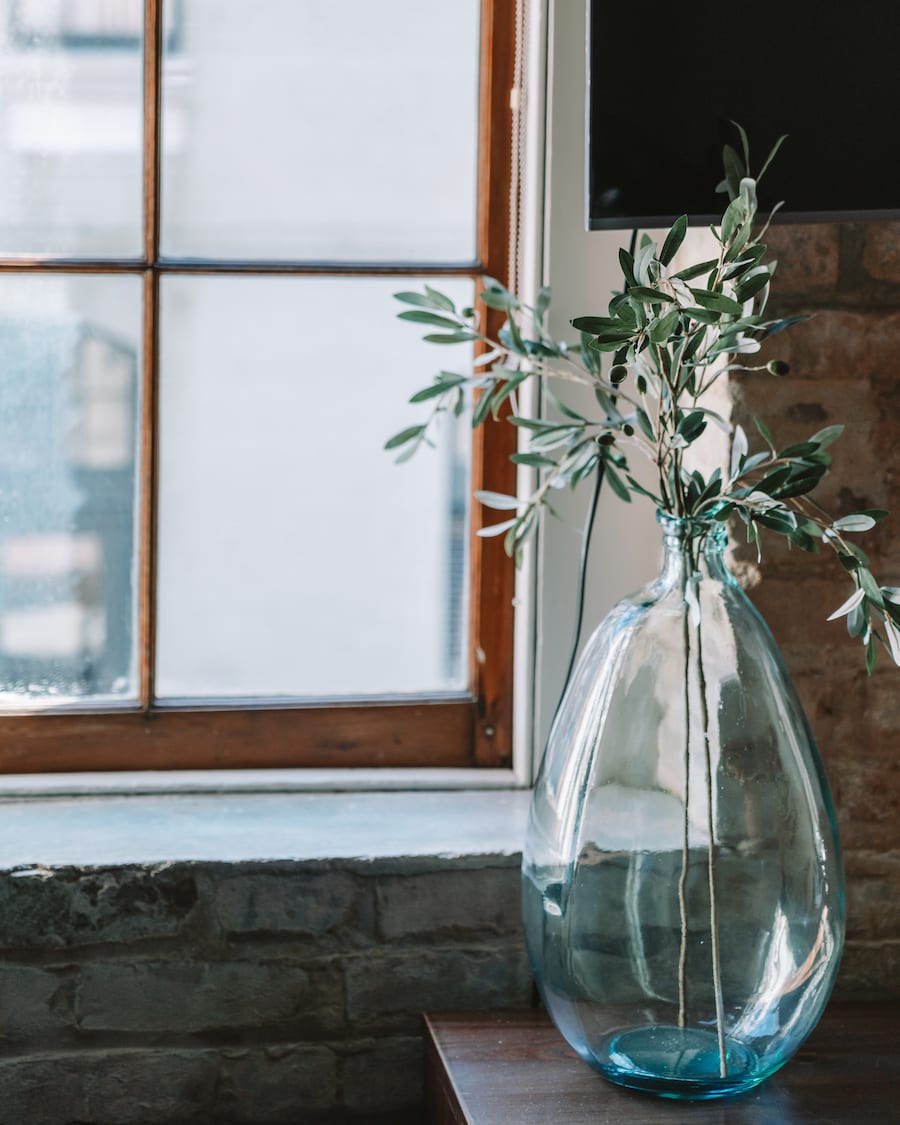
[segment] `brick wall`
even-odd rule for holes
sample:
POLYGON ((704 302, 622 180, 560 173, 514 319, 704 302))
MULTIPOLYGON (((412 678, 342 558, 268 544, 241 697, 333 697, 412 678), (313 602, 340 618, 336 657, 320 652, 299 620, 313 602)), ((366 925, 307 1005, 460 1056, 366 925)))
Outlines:
MULTIPOLYGON (((768 243, 779 263, 773 284, 772 312, 812 312, 813 318, 770 340, 766 356, 786 359, 792 367, 789 377, 745 376, 735 387, 738 414, 752 440, 756 433, 749 415, 763 416, 780 444, 797 441, 836 421, 847 425, 843 436, 832 448, 834 469, 815 495, 836 515, 871 507, 889 508, 892 519, 860 539, 882 584, 900 584, 900 224, 784 225, 771 230, 768 243)), ((844 995, 900 994, 900 672, 882 652, 874 676, 867 678, 860 644, 849 640, 843 623, 824 620, 851 591, 838 562, 828 553, 816 558, 786 550, 774 535, 765 542, 764 565, 751 595, 772 629, 789 665, 820 746, 837 804, 848 882, 848 944, 837 990, 844 995)))
POLYGON ((0 1125, 225 1125, 274 1123, 381 1122, 397 1125, 419 1121, 422 1073, 420 1013, 423 1009, 521 1007, 529 1003, 531 986, 521 938, 518 857, 483 859, 216 864, 196 863, 80 869, 21 869, 0 873, 0 1125))

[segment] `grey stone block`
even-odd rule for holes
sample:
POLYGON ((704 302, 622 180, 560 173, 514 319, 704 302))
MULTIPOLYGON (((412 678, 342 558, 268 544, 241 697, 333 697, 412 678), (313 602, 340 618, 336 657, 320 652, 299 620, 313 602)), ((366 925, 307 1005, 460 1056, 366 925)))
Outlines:
POLYGON ((71 869, 32 868, 3 873, 0 879, 0 944, 4 948, 56 948, 163 938, 178 934, 197 903, 198 891, 193 871, 186 865, 115 868, 82 872, 71 869))
POLYGON ((74 1122, 96 1125, 195 1125, 208 1121, 215 1087, 219 1059, 214 1051, 159 1051, 138 1049, 90 1051, 41 1055, 0 1060, 0 1121, 5 1125, 69 1125, 74 1122))
POLYGON ((331 871, 321 873, 276 874, 248 873, 225 879, 216 887, 214 906, 217 920, 226 932, 234 934, 268 933, 317 938, 340 931, 359 929, 371 931, 371 908, 367 909, 369 899, 367 886, 347 873, 331 871))
POLYGON ((223 1052, 219 1089, 215 1104, 215 1120, 257 1125, 280 1122, 294 1124, 304 1121, 306 1111, 329 1108, 336 1104, 337 1060, 333 1052, 323 1046, 292 1045, 223 1052))
POLYGON ((444 872, 383 878, 378 881, 377 892, 379 932, 388 939, 448 931, 470 934, 481 932, 519 935, 521 931, 520 876, 517 868, 507 866, 469 870, 448 870, 444 872))
POLYGON ((8 1042, 10 1046, 21 1046, 24 1041, 38 1042, 49 1034, 53 1034, 72 1026, 74 1021, 73 1002, 76 969, 72 968, 52 970, 28 966, 6 966, 0 969, 0 1041, 8 1042))
POLYGON ((141 1033, 193 1033, 229 1028, 237 1032, 269 1027, 304 1037, 338 1032, 343 1023, 343 996, 340 971, 329 965, 311 967, 308 971, 283 961, 220 961, 212 962, 179 962, 95 963, 83 968, 76 996, 76 1018, 84 1030, 141 1033))
POLYGON ((422 1039, 414 1037, 396 1037, 376 1041, 362 1050, 349 1056, 345 1061, 343 1091, 343 1104, 349 1109, 356 1111, 382 1112, 390 1110, 397 1111, 420 1104, 423 1098, 424 1046, 422 1039))
POLYGON ((348 1013, 351 1022, 418 1029, 421 1011, 432 1009, 479 1009, 527 1006, 530 997, 531 977, 523 947, 517 943, 490 949, 433 949, 352 957, 347 968, 348 1013))

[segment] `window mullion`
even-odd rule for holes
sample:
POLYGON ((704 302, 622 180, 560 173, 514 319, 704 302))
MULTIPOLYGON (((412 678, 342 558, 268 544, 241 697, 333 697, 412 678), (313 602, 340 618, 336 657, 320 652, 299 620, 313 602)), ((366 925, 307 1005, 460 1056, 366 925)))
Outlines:
POLYGON ((138 645, 139 685, 142 710, 149 711, 154 699, 156 620, 156 557, 158 474, 157 468, 158 434, 159 280, 158 272, 160 225, 163 0, 146 0, 144 38, 144 146, 143 207, 144 251, 146 266, 143 289, 143 341, 141 406, 140 533, 138 645))
POLYGON ((145 259, 151 266, 157 263, 159 256, 160 218, 162 67, 162 0, 145 0, 144 63, 144 242, 145 259))

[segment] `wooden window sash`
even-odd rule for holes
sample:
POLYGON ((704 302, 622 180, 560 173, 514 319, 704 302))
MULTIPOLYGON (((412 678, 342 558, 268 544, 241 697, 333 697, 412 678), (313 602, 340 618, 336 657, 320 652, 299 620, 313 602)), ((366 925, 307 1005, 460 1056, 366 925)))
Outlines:
MULTIPOLYGON (((514 568, 497 539, 484 540, 473 533, 480 514, 473 504, 470 558, 469 692, 456 694, 324 703, 254 703, 254 707, 198 703, 183 707, 158 704, 154 694, 158 451, 158 346, 160 277, 170 274, 289 276, 491 276, 506 280, 510 226, 511 92, 515 59, 515 0, 482 0, 478 154, 477 261, 461 264, 204 261, 160 258, 159 238, 162 0, 146 0, 144 74, 144 256, 140 259, 0 259, 0 271, 125 274, 143 277, 143 370, 140 448, 139 673, 140 704, 105 710, 72 709, 0 716, 0 773, 100 770, 311 767, 509 767, 512 763, 512 682, 514 568)), ((515 490, 514 435, 512 426, 491 422, 474 433, 471 487, 506 492, 515 490)), ((479 312, 493 332, 503 317, 482 305, 479 312)))

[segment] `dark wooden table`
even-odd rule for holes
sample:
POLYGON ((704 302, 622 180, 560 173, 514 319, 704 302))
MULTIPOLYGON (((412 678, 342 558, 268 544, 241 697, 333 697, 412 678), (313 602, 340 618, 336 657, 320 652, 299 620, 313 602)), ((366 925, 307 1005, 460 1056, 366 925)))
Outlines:
POLYGON ((676 1102, 618 1088, 602 1079, 575 1055, 541 1011, 426 1015, 426 1095, 430 1125, 714 1125, 900 1125, 900 1004, 833 1004, 797 1056, 763 1085, 736 1099, 708 1102, 676 1102))

